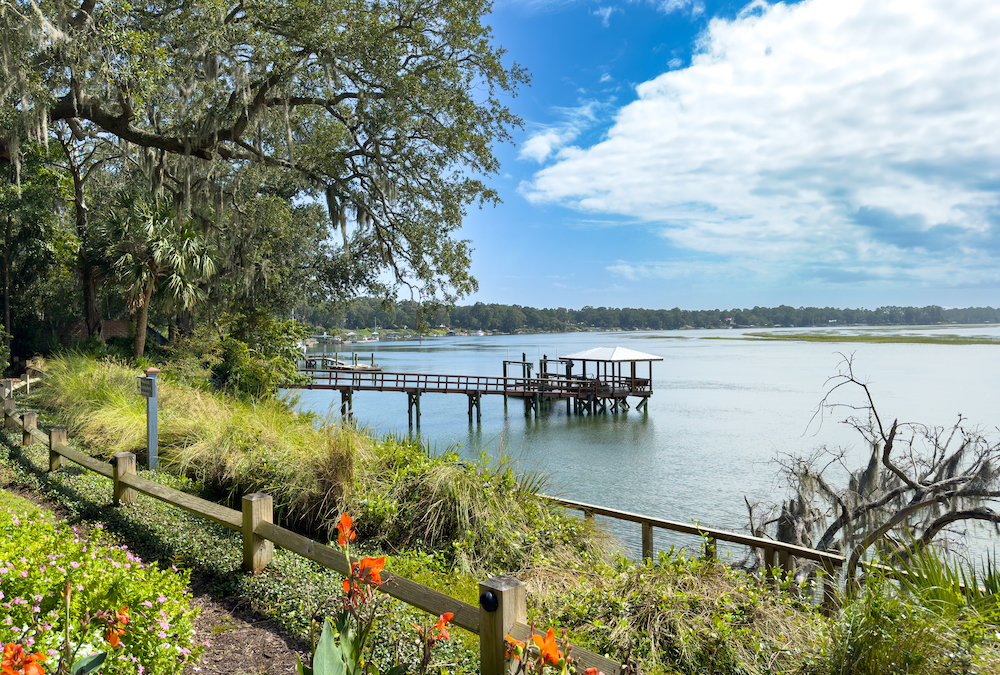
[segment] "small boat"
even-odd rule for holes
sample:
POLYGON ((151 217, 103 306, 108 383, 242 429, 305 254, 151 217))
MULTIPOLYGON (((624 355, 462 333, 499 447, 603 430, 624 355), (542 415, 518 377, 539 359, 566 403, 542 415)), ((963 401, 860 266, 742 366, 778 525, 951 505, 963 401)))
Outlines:
POLYGON ((374 372, 381 371, 381 367, 377 364, 360 362, 356 363, 346 362, 339 359, 325 357, 321 359, 321 369, 337 371, 366 372, 374 372))

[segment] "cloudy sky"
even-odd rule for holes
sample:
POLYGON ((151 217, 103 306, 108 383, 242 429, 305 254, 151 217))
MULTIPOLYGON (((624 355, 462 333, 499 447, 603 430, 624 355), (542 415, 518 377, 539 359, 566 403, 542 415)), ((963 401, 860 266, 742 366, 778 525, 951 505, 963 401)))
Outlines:
POLYGON ((1000 306, 1000 3, 977 0, 804 0, 798 3, 736 2, 704 0, 497 0, 489 23, 510 57, 530 69, 534 79, 509 104, 525 120, 513 146, 498 148, 503 173, 493 181, 505 203, 498 208, 471 212, 463 233, 475 245, 474 270, 482 290, 470 299, 545 307, 618 306, 706 309, 778 304, 873 308, 884 305, 1000 306))

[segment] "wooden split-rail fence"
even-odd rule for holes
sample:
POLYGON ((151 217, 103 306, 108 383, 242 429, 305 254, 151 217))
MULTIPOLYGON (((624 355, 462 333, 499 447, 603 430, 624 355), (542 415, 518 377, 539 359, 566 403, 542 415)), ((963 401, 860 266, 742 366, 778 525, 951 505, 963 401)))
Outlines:
MULTIPOLYGON (((36 412, 17 414, 14 393, 40 380, 24 375, 21 380, 3 380, 4 428, 22 432, 22 444, 43 443, 49 448, 49 471, 62 470, 69 461, 112 480, 111 500, 116 506, 134 503, 140 492, 241 533, 243 542, 243 569, 253 573, 260 573, 270 562, 276 545, 346 576, 351 572, 343 552, 274 524, 272 496, 262 493, 244 495, 240 511, 165 486, 136 475, 136 459, 133 453, 117 453, 109 463, 68 447, 66 429, 52 428, 47 434, 37 428, 36 412)), ((481 582, 479 608, 403 577, 383 571, 380 591, 433 615, 453 612, 452 623, 479 636, 482 675, 500 675, 508 672, 504 641, 506 634, 525 642, 532 631, 527 623, 526 585, 514 578, 505 576, 492 577, 481 582)), ((653 558, 653 528, 658 528, 704 538, 706 555, 714 557, 718 540, 762 550, 766 572, 772 579, 776 570, 793 571, 798 558, 817 562, 825 572, 823 608, 832 611, 837 599, 837 572, 845 562, 845 557, 748 535, 655 518, 566 499, 540 495, 546 499, 565 508, 583 512, 585 518, 604 516, 642 525, 642 556, 653 558)), ((578 646, 571 652, 581 669, 593 667, 609 675, 621 675, 621 664, 578 646)))

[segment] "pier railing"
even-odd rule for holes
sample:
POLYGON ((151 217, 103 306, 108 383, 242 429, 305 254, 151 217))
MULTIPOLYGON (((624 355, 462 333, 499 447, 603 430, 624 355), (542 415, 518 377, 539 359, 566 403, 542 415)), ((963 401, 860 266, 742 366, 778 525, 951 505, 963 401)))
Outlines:
POLYGON ((387 391, 419 391, 423 393, 455 393, 468 394, 475 391, 484 395, 531 396, 537 393, 543 396, 568 396, 579 397, 612 395, 616 391, 628 391, 630 395, 639 396, 650 391, 649 379, 617 376, 604 376, 597 378, 557 375, 550 374, 537 378, 405 373, 364 370, 343 370, 305 369, 298 371, 311 376, 312 384, 298 385, 303 388, 318 387, 324 388, 387 391))

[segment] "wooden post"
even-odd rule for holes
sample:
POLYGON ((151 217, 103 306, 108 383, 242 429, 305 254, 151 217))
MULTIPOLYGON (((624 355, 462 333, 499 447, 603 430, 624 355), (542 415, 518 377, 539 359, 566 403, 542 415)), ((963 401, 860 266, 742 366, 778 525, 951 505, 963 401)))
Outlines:
POLYGON ((586 523, 593 525, 595 515, 593 511, 589 510, 584 510, 584 518, 586 523))
POLYGON ((648 522, 642 522, 642 557, 645 559, 652 559, 654 550, 653 537, 653 526, 648 522))
POLYGON ((65 446, 67 442, 67 433, 65 428, 55 427, 49 430, 49 471, 57 471, 66 467, 67 462, 66 458, 59 454, 55 449, 58 446, 65 446))
POLYGON ((4 423, 4 428, 10 430, 15 429, 17 425, 15 417, 16 405, 12 396, 8 396, 3 399, 4 423))
POLYGON ((793 573, 795 568, 795 559, 787 550, 781 550, 778 555, 780 568, 785 574, 789 575, 793 573))
POLYGON ((272 542, 256 535, 254 531, 261 522, 273 523, 273 500, 271 496, 265 493, 253 493, 244 496, 242 502, 243 524, 242 530, 243 536, 243 568, 256 574, 263 570, 273 557, 273 546, 272 542))
POLYGON ((26 371, 25 373, 21 375, 21 381, 24 382, 24 394, 30 394, 30 381, 29 372, 26 371))
POLYGON ((827 616, 831 616, 836 612, 838 605, 837 582, 837 572, 832 561, 824 558, 822 562, 824 568, 823 583, 823 599, 821 607, 822 613, 827 616))
POLYGON ((22 414, 22 426, 23 430, 22 437, 22 446, 28 446, 34 444, 34 439, 30 431, 36 430, 37 418, 37 412, 26 412, 22 414))
POLYGON ((479 584, 480 596, 480 627, 481 675, 505 675, 507 671, 505 643, 505 635, 510 632, 515 622, 526 623, 526 586, 514 577, 500 576, 485 580, 479 584))
POLYGON ((115 454, 112 461, 113 471, 113 502, 115 506, 134 504, 137 498, 137 491, 133 488, 128 487, 121 482, 122 478, 127 475, 136 475, 136 457, 133 453, 125 452, 115 454))
POLYGON ((776 551, 774 547, 770 546, 764 546, 764 567, 767 580, 773 580, 774 574, 776 551))

